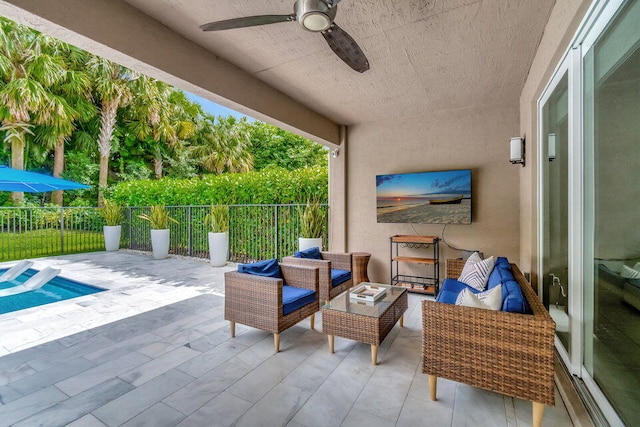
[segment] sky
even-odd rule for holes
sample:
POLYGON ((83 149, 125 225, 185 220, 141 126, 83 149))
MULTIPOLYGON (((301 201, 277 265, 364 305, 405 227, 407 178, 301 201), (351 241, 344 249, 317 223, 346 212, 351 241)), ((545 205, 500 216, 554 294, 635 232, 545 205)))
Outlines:
POLYGON ((430 172, 403 174, 380 175, 376 176, 377 198, 400 197, 420 197, 432 194, 470 194, 471 180, 471 175, 470 170, 455 170, 453 171, 430 172))
POLYGON ((223 106, 185 91, 184 92, 185 94, 190 101, 197 103, 201 105, 204 111, 215 116, 228 116, 230 115, 238 118, 247 117, 250 123, 256 120, 252 118, 236 111, 223 106))

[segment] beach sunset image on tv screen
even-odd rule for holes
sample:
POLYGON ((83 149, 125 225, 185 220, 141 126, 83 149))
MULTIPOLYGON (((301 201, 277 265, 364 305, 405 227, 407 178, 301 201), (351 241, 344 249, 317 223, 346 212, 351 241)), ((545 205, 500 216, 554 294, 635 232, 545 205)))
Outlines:
POLYGON ((450 171, 440 171, 402 174, 376 175, 377 223, 421 223, 444 224, 471 224, 471 170, 452 170, 450 171))

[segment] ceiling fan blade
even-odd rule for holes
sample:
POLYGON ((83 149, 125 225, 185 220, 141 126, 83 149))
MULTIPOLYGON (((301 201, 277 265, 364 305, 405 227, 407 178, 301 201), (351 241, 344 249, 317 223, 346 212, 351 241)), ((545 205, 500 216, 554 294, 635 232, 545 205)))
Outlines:
POLYGON ((285 22, 294 21, 296 20, 296 16, 294 13, 289 15, 265 15, 253 16, 217 21, 201 25, 200 28, 204 31, 215 31, 239 28, 263 25, 285 22))
POLYGON ((333 51, 347 64, 353 69, 361 73, 369 70, 369 63, 365 55, 353 38, 334 23, 333 23, 330 28, 322 32, 322 34, 333 51))

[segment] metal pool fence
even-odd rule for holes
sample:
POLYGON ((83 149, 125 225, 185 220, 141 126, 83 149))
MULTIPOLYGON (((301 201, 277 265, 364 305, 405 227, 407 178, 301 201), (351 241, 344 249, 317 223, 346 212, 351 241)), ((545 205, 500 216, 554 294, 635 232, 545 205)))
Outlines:
MULTIPOLYGON (((105 250, 102 229, 104 222, 97 209, 92 207, 0 207, 0 261, 105 250)), ((299 220, 299 211, 304 205, 230 205, 229 260, 236 262, 248 262, 261 259, 278 258, 292 254, 297 249, 300 225, 299 220)), ((209 211, 209 206, 168 206, 166 211, 179 222, 170 224, 170 253, 178 255, 205 258, 209 256, 207 232, 203 219, 209 211)), ((138 218, 140 214, 149 213, 150 207, 126 207, 120 244, 121 248, 145 251, 151 251, 150 230, 149 222, 138 218)), ((328 240, 328 222, 324 229, 323 239, 325 247, 328 240)), ((326 204, 323 209, 328 210, 326 204)))

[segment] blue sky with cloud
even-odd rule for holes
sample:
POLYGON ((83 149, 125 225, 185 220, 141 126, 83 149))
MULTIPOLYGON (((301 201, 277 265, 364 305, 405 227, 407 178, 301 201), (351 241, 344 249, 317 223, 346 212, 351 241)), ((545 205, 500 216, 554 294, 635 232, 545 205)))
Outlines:
POLYGON ((225 117, 230 115, 238 118, 247 117, 250 123, 256 120, 252 118, 236 111, 223 106, 185 91, 184 92, 188 99, 193 102, 201 105, 204 111, 215 116, 225 116, 225 117))

